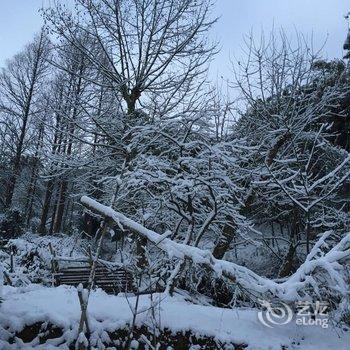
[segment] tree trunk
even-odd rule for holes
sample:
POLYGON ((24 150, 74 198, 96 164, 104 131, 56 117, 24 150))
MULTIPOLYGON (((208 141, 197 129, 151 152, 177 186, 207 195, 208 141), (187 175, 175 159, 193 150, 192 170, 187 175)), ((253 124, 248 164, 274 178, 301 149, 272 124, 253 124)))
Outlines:
MULTIPOLYGON (((82 90, 82 78, 84 67, 84 61, 85 60, 81 59, 78 75, 78 79, 74 88, 73 110, 70 122, 67 126, 67 139, 68 143, 67 147, 63 147, 67 157, 70 157, 72 153, 73 140, 73 136, 75 131, 75 122, 78 115, 78 106, 79 100, 82 90)), ((62 228, 62 224, 68 192, 68 183, 67 179, 63 179, 61 185, 60 189, 58 205, 57 212, 53 228, 53 232, 59 232, 62 228)), ((75 76, 72 76, 73 84, 75 76)))
POLYGON ((59 193, 59 197, 57 206, 57 210, 54 222, 53 229, 53 233, 59 233, 62 227, 62 222, 66 201, 67 193, 68 189, 68 185, 67 181, 62 181, 59 193))
POLYGON ((219 240, 215 246, 213 252, 213 256, 218 259, 222 259, 227 251, 229 250, 230 245, 232 242, 235 236, 236 227, 234 223, 231 222, 229 226, 228 224, 224 226, 222 235, 219 239, 219 240))
MULTIPOLYGON (((56 216, 58 204, 59 196, 58 198, 59 193, 55 193, 55 199, 53 207, 52 216, 50 226, 49 232, 51 235, 54 231, 54 225, 56 220, 56 216)), ((58 190, 54 191, 57 192, 58 192, 58 190)))
POLYGON ((28 189, 28 193, 27 200, 25 208, 26 222, 28 226, 32 215, 32 214, 34 199, 36 188, 38 176, 39 157, 39 153, 40 151, 43 138, 44 128, 43 124, 40 126, 38 138, 35 150, 34 159, 29 185, 28 189))
POLYGON ((284 259, 284 261, 278 273, 279 277, 285 277, 289 276, 292 272, 294 264, 294 259, 296 251, 296 247, 292 242, 289 247, 288 251, 284 259))
POLYGON ((49 212, 54 185, 55 184, 53 179, 50 179, 47 184, 46 189, 44 203, 41 218, 40 224, 38 230, 39 233, 44 234, 46 233, 46 224, 49 212))

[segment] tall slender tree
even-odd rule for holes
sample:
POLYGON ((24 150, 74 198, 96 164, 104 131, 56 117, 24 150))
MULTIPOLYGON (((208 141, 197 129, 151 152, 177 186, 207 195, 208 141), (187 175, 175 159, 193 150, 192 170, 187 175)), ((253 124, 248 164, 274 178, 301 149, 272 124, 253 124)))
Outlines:
POLYGON ((41 92, 40 88, 44 81, 48 68, 48 64, 47 60, 49 56, 50 43, 43 29, 40 34, 20 53, 16 55, 13 59, 9 61, 6 68, 2 70, 0 77, 0 110, 7 118, 16 119, 19 128, 15 143, 15 150, 12 162, 12 170, 7 183, 5 199, 5 206, 10 208, 16 184, 21 171, 21 161, 24 149, 30 119, 35 117, 41 107, 38 103, 38 98, 41 92))

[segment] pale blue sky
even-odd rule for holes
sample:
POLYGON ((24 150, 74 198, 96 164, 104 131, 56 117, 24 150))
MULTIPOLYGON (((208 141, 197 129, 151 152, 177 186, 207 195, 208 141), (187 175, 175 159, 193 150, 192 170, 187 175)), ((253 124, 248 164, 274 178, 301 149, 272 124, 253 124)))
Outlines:
MULTIPOLYGON (((257 35, 263 27, 266 32, 270 29, 273 23, 277 27, 283 26, 287 33, 293 33, 296 29, 307 35, 313 34, 315 46, 319 47, 328 35, 328 40, 324 49, 327 58, 342 57, 342 45, 346 35, 347 24, 343 17, 346 12, 350 11, 350 0, 217 0, 215 11, 221 18, 213 31, 213 36, 221 41, 222 50, 213 64, 212 71, 227 75, 230 64, 229 55, 240 56, 242 44, 242 37, 253 29, 257 35)), ((5 60, 21 49, 32 37, 34 33, 40 28, 41 20, 38 10, 43 4, 48 4, 51 0, 0 0, 0 66, 4 65, 5 60)))

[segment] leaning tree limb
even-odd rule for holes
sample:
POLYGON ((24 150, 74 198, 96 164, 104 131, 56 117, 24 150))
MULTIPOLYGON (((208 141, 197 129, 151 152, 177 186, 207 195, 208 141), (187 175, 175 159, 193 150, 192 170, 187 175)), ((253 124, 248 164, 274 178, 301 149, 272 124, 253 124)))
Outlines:
POLYGON ((170 258, 174 258, 182 260, 188 259, 194 263, 204 265, 220 276, 223 276, 235 283, 239 284, 244 289, 256 294, 276 297, 282 300, 289 302, 301 299, 303 297, 309 296, 309 292, 319 293, 321 287, 320 283, 324 283, 324 278, 318 280, 317 275, 318 272, 326 274, 328 283, 325 287, 341 293, 343 295, 347 293, 348 289, 343 274, 344 267, 341 263, 350 258, 350 233, 348 234, 326 253, 323 252, 322 247, 327 246, 325 242, 332 232, 328 231, 321 237, 303 263, 294 274, 284 281, 276 281, 260 276, 249 269, 243 266, 228 261, 217 259, 209 251, 181 243, 176 242, 170 239, 168 232, 163 235, 157 233, 128 218, 121 213, 86 196, 81 197, 82 204, 90 210, 115 222, 121 227, 125 227, 141 237, 146 238, 167 254, 170 258))

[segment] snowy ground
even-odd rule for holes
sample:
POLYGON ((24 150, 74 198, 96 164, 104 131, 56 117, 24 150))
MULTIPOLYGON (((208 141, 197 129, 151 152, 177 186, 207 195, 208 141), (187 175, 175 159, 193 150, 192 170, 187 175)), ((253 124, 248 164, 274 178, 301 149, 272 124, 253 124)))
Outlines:
MULTIPOLYGON (((318 326, 296 326, 292 321, 290 324, 271 329, 259 323, 257 316, 257 310, 247 309, 236 309, 232 310, 191 304, 178 296, 173 298, 158 294, 152 298, 161 301, 160 306, 156 310, 156 318, 160 329, 167 328, 173 331, 192 330, 194 334, 212 336, 223 342, 232 342, 236 344, 248 344, 247 349, 262 350, 280 349, 284 346, 289 349, 321 350, 326 349, 348 350, 350 345, 350 332, 344 332, 333 328, 323 329, 318 326)), ((25 325, 31 325, 39 321, 45 321, 63 327, 66 339, 76 337, 77 328, 80 311, 76 288, 62 286, 55 288, 43 287, 39 285, 32 285, 24 288, 15 288, 7 286, 3 288, 3 302, 0 307, 0 326, 13 331, 21 331, 25 325)), ((136 297, 114 296, 108 295, 99 290, 92 293, 88 310, 93 337, 103 339, 105 331, 113 331, 129 323, 132 317, 130 306, 134 305, 136 297)), ((39 346, 38 344, 25 345, 20 343, 10 345, 5 341, 0 341, 0 349, 46 349, 55 348, 55 340, 50 340, 47 344, 39 346)), ((146 310, 137 316, 136 323, 140 325, 149 322, 150 316, 150 296, 141 296, 139 310, 146 310)), ((2 333, 0 338, 5 339, 6 335, 2 333)))

